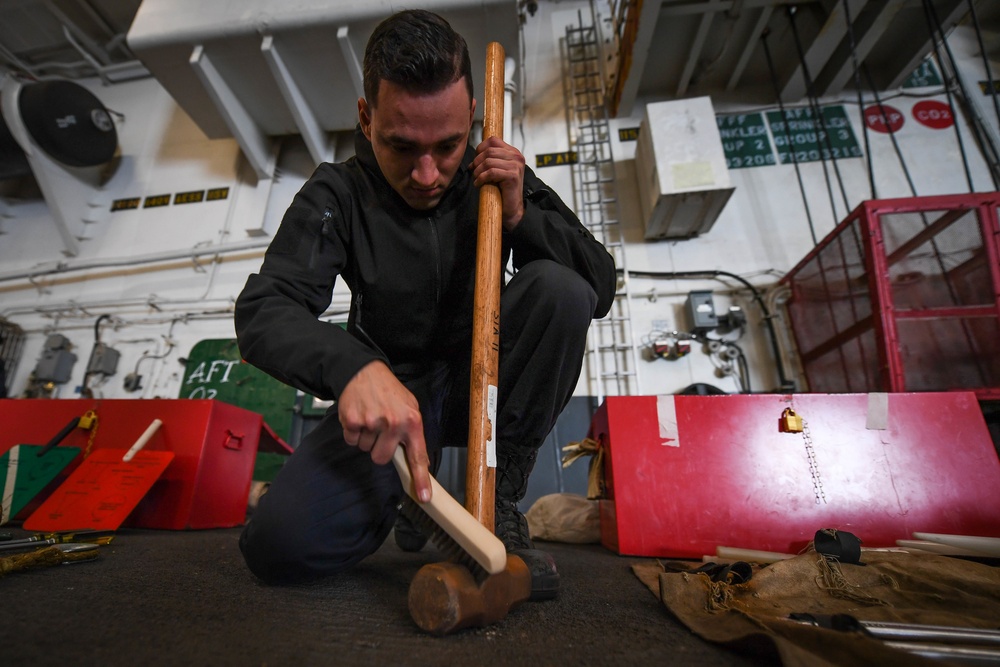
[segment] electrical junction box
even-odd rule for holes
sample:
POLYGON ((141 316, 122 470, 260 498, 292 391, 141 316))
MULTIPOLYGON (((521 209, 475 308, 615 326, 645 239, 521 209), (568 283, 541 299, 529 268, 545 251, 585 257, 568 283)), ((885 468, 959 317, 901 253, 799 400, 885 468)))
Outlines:
POLYGON ((92 350, 87 369, 87 374, 97 374, 107 376, 114 375, 116 371, 120 355, 118 351, 103 343, 97 343, 92 350))
POLYGON ((645 224, 645 240, 692 238, 709 231, 735 189, 732 185, 714 111, 709 96, 689 99, 648 104, 644 112, 636 148, 636 167, 641 211, 645 224))
POLYGON ((47 338, 43 348, 42 355, 38 361, 34 370, 35 379, 44 382, 66 383, 70 378, 72 369, 77 359, 76 355, 70 352, 71 343, 66 337, 59 334, 51 334, 47 338))
POLYGON ((699 332, 709 331, 718 327, 719 323, 714 305, 711 291, 691 291, 687 296, 686 307, 692 331, 699 332))

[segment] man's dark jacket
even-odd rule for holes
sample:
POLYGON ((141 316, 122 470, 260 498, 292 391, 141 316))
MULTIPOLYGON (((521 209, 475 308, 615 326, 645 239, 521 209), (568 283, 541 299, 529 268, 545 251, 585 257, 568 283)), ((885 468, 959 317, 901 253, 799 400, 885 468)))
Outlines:
MULTIPOLYGON (((295 197, 267 251, 259 274, 251 274, 235 306, 235 327, 243 359, 288 384, 325 400, 338 397, 348 382, 364 366, 377 358, 387 362, 397 373, 415 372, 426 360, 470 357, 477 231, 478 195, 468 165, 476 154, 468 147, 463 163, 437 207, 429 211, 414 211, 390 186, 379 169, 370 143, 359 130, 355 132, 356 156, 342 163, 322 163, 295 197), (330 305, 336 276, 341 275, 353 294, 347 329, 318 319, 330 305)), ((617 283, 613 258, 553 192, 525 168, 525 215, 514 232, 503 232, 503 267, 512 251, 515 270, 533 260, 550 259, 576 270, 599 295, 594 318, 609 312, 617 283)))

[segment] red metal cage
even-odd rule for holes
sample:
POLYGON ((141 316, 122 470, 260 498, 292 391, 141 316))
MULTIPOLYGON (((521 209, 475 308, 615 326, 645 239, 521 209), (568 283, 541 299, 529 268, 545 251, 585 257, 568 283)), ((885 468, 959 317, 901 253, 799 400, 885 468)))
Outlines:
POLYGON ((927 391, 972 390, 980 400, 1000 399, 1000 230, 997 209, 1000 204, 1000 192, 864 201, 781 280, 792 290, 787 306, 790 323, 811 392, 927 391))

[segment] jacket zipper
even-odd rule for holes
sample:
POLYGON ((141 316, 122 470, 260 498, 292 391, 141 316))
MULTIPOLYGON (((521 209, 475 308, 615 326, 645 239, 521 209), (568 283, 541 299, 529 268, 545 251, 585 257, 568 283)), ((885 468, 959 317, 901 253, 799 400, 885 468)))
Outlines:
POLYGON ((434 256, 434 264, 435 274, 434 278, 435 294, 435 305, 440 305, 441 297, 441 276, 442 272, 440 252, 440 245, 438 231, 436 225, 436 220, 437 214, 428 218, 430 225, 432 240, 432 249, 434 256))

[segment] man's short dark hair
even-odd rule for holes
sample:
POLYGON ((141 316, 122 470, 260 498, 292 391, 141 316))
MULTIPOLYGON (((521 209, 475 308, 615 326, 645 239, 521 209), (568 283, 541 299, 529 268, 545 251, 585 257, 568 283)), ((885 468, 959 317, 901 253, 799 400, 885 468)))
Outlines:
POLYGON ((376 27, 367 45, 364 58, 364 92, 369 105, 376 108, 378 89, 381 81, 385 80, 400 86, 409 92, 423 94, 437 93, 465 76, 470 102, 474 95, 470 59, 465 39, 452 29, 448 22, 436 14, 423 10, 406 10, 387 18, 376 27))

